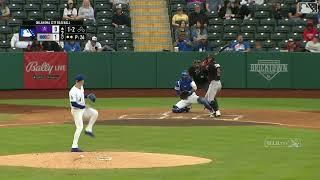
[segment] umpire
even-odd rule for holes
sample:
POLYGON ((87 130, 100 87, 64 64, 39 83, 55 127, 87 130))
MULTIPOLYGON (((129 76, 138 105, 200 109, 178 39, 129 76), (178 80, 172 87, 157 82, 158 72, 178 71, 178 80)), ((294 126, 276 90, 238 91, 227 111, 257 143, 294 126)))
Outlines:
POLYGON ((206 92, 208 89, 209 84, 208 81, 207 76, 207 72, 204 66, 202 66, 202 61, 200 60, 196 60, 192 63, 194 64, 188 69, 189 74, 193 79, 198 87, 205 90, 206 92))

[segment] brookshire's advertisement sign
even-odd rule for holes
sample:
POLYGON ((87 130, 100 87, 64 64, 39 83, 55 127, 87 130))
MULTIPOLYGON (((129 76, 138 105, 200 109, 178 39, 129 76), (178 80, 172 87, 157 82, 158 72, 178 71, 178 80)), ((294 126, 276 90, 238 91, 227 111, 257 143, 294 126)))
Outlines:
POLYGON ((24 54, 24 89, 67 89, 67 72, 68 68, 67 65, 68 63, 67 54, 62 52, 61 53, 41 52, 28 52, 24 54))

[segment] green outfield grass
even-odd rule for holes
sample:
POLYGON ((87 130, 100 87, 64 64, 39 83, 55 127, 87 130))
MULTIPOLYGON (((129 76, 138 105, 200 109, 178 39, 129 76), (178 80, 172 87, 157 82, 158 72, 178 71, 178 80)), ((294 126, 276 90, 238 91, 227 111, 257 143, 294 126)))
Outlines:
POLYGON ((0 113, 0 121, 9 121, 14 119, 14 115, 10 114, 2 113, 0 113))
MULTIPOLYGON (((312 99, 290 98, 220 98, 219 101, 221 107, 227 109, 261 109, 284 110, 320 110, 320 99, 312 99)), ((149 108, 159 107, 163 108, 170 107, 179 99, 175 98, 98 98, 97 102, 93 105, 97 108, 104 109, 104 108, 109 109, 129 108, 136 107, 151 107, 149 108)), ((9 100, 0 100, 0 104, 7 104, 30 105, 53 106, 61 107, 65 107, 69 106, 68 99, 21 99, 13 100, 9 100)))
MULTIPOLYGON (((211 159, 215 162, 208 164, 170 168, 136 169, 106 170, 60 170, 14 167, 0 167, 0 180, 33 180, 37 179, 54 180, 96 180, 100 179, 123 180, 254 180, 313 180, 320 179, 319 169, 320 165, 320 142, 320 131, 303 129, 269 126, 246 126, 210 127, 126 127, 98 125, 95 130, 97 136, 94 140, 86 136, 80 137, 80 147, 88 151, 132 151, 177 154, 198 156, 211 159), (265 138, 300 138, 303 146, 298 148, 278 147, 264 147, 265 138)), ((75 127, 71 124, 62 125, 12 127, 0 128, 0 155, 43 152, 69 151, 75 127)), ((220 98, 221 108, 228 109, 263 109, 286 110, 319 110, 320 104, 320 99, 282 99, 234 98, 220 98)), ((170 107, 178 98, 99 98, 94 106, 101 109, 124 109, 134 107, 162 108, 170 107)), ((38 100, 24 99, 22 100, 0 100, 0 104, 39 105, 68 107, 68 99, 44 99, 38 100)), ((0 114, 0 120, 5 118, 5 114, 2 119, 0 114)))
MULTIPOLYGON (((208 179, 234 180, 243 179, 247 180, 294 179, 320 179, 318 168, 320 164, 319 143, 320 135, 319 131, 273 127, 186 127, 123 127, 98 125, 95 130, 98 137, 94 140, 83 135, 79 143, 83 149, 90 151, 106 151, 110 150, 119 151, 130 151, 153 152, 191 155, 209 158, 215 161, 209 164, 169 168, 139 169, 105 170, 55 170, 13 167, 0 167, 0 179, 28 180, 41 179, 51 180, 62 179, 84 179, 96 180, 104 179, 121 180, 125 179, 136 180, 195 180, 208 179), (301 138, 303 147, 297 148, 270 148, 264 147, 264 140, 271 137, 292 138, 301 138)), ((0 155, 11 154, 41 152, 68 151, 72 138, 74 127, 70 125, 52 125, 54 126, 2 128, 0 132, 1 137, 0 142, 1 146, 0 155)))

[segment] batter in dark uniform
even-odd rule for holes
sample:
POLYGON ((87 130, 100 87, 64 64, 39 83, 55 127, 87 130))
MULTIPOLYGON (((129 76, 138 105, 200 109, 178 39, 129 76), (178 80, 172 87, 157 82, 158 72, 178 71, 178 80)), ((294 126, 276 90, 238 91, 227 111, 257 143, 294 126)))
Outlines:
POLYGON ((221 73, 220 65, 214 61, 213 57, 208 57, 204 62, 206 68, 207 76, 209 82, 209 86, 205 96, 206 99, 210 104, 214 110, 216 112, 213 114, 216 118, 217 117, 221 116, 221 111, 220 113, 218 103, 216 97, 216 96, 221 90, 222 86, 220 81, 221 73))

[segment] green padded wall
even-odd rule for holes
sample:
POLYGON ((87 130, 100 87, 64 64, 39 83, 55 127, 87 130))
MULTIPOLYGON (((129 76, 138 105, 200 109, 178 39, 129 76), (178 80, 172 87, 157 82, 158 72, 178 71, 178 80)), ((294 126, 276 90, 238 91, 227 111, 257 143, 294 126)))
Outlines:
POLYGON ((69 64, 68 71, 68 87, 71 87, 74 83, 74 78, 78 73, 83 74, 86 78, 85 83, 85 87, 88 88, 110 88, 111 86, 111 54, 109 53, 68 53, 68 59, 69 57, 68 66, 69 64))
POLYGON ((292 76, 293 82, 293 88, 296 89, 320 89, 320 79, 319 81, 320 73, 320 58, 318 53, 295 53, 292 57, 292 62, 294 69, 293 78, 292 76))
POLYGON ((247 88, 292 88, 292 75, 293 71, 291 63, 291 53, 277 53, 263 52, 259 53, 255 52, 256 53, 247 53, 247 88))
POLYGON ((244 53, 224 53, 217 55, 217 61, 221 66, 221 71, 222 75, 221 80, 223 88, 246 88, 246 54, 244 53))
POLYGON ((23 89, 24 83, 24 74, 23 53, 0 53, 1 68, 0 75, 0 89, 23 89))
POLYGON ((156 65, 157 67, 156 57, 156 53, 149 53, 145 52, 141 53, 127 52, 123 52, 119 53, 112 53, 112 88, 156 88, 157 80, 156 65))

